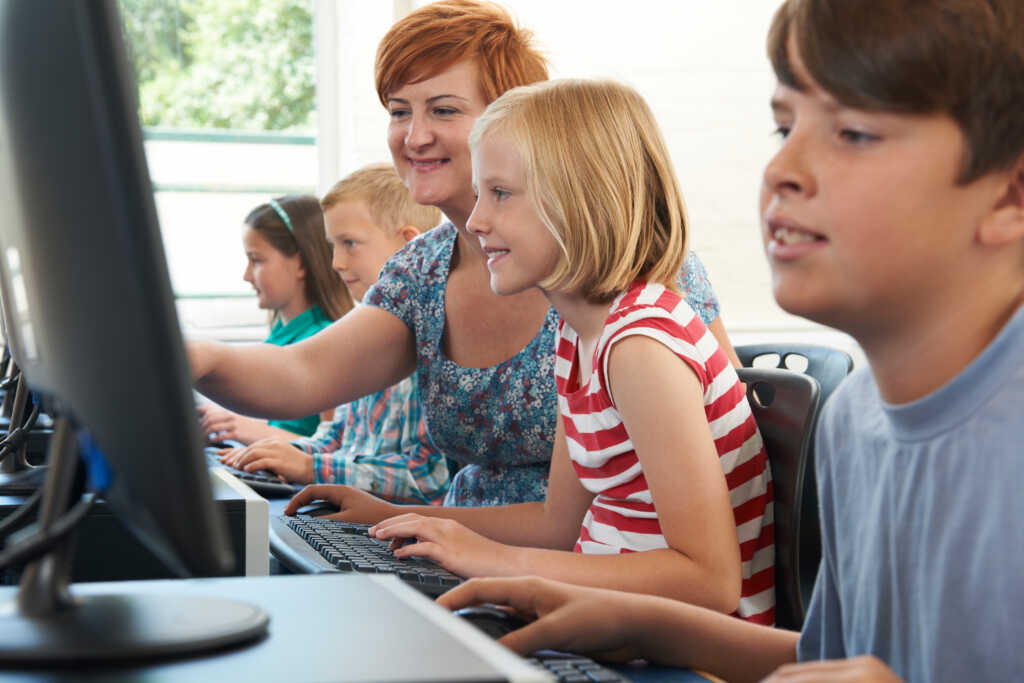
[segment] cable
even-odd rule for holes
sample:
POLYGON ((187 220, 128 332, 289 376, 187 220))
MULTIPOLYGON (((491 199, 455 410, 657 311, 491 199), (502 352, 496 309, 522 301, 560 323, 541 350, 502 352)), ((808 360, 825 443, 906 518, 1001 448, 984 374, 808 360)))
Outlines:
POLYGON ((15 510, 7 515, 0 523, 0 536, 5 536, 11 528, 15 527, 21 520, 29 515, 38 505, 43 495, 44 487, 40 486, 30 497, 15 510))
POLYGON ((29 562, 48 552, 65 538, 86 515, 96 501, 97 497, 95 493, 90 492, 48 528, 23 537, 26 532, 30 531, 31 527, 25 529, 14 536, 15 545, 0 553, 0 569, 13 565, 29 562))

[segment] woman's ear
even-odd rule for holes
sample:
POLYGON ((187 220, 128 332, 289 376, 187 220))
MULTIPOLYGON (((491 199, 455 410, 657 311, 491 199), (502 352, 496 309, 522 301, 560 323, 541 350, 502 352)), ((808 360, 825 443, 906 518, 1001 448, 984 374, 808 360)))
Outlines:
POLYGON ((978 235, 980 242, 986 246, 1000 246, 1024 239, 1024 154, 1022 154, 1010 172, 1006 173, 1002 194, 992 211, 980 227, 978 235))

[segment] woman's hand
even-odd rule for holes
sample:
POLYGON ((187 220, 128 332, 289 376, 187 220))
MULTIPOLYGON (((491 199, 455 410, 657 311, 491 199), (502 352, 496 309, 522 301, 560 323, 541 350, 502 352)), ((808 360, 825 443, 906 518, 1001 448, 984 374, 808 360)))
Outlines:
POLYGON ((387 502, 364 491, 345 485, 321 485, 309 485, 291 499, 284 510, 286 515, 294 515, 299 508, 318 500, 323 500, 339 508, 339 512, 324 516, 327 518, 372 524, 400 513, 402 507, 387 502))
POLYGON ((250 472, 261 470, 269 470, 288 482, 307 484, 314 482, 313 457, 300 450, 285 440, 274 438, 266 438, 254 442, 247 447, 220 451, 221 463, 250 472))
POLYGON ((634 604, 648 600, 647 596, 608 590, 582 587, 536 577, 472 579, 440 596, 436 602, 451 610, 475 604, 491 603, 510 607, 517 615, 534 621, 500 638, 498 642, 523 655, 542 649, 552 649, 590 655, 609 661, 627 661, 639 658, 641 654, 631 638, 635 631, 628 622, 628 615, 642 613, 634 604))
POLYGON ((269 424, 264 420, 239 415, 222 407, 212 404, 205 404, 196 407, 199 417, 201 430, 206 434, 211 441, 220 441, 231 440, 249 444, 268 436, 269 424))
POLYGON ((486 538, 454 520, 413 514, 403 514, 382 521, 369 530, 370 535, 380 539, 392 540, 391 546, 396 557, 421 557, 431 559, 449 571, 465 577, 484 576, 513 575, 517 573, 515 562, 515 548, 486 538), (403 539, 416 539, 403 546, 403 539))

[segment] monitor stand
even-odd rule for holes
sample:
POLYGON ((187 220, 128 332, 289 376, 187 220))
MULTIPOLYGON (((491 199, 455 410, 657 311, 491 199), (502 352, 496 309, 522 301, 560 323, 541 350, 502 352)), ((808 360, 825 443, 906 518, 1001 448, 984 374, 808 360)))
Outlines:
MULTIPOLYGON (((268 616, 262 608, 241 601, 183 595, 180 589, 169 591, 166 596, 123 593, 74 597, 68 590, 73 545, 66 539, 25 568, 16 599, 0 606, 0 664, 28 665, 46 663, 140 659, 188 655, 252 641, 266 635, 268 616)), ((49 530, 70 507, 76 494, 75 480, 79 462, 76 439, 68 419, 58 418, 48 458, 50 464, 41 505, 39 530, 49 530)))

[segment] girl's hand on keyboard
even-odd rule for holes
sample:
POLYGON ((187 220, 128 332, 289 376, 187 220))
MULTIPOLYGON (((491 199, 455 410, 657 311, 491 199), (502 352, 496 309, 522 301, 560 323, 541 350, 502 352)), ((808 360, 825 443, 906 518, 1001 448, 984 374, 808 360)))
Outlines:
POLYGON ((361 490, 349 486, 320 484, 308 486, 291 499, 284 510, 285 515, 294 515, 298 509, 317 500, 326 501, 338 508, 340 512, 323 517, 347 521, 373 524, 399 513, 402 507, 387 502, 361 490))
POLYGON ((488 603, 510 607, 515 614, 523 618, 536 620, 500 638, 498 642, 523 655, 542 649, 551 649, 593 656, 610 661, 629 661, 643 655, 631 640, 634 630, 627 622, 629 615, 637 614, 635 602, 645 602, 649 597, 623 592, 577 586, 537 577, 471 579, 437 598, 438 603, 451 610, 477 604, 488 603))
POLYGON ((196 407, 200 422, 200 428, 212 441, 236 441, 249 444, 268 436, 267 432, 270 428, 266 421, 237 414, 222 407, 212 404, 206 404, 196 407))
POLYGON ((469 529, 457 521, 409 513, 386 519, 370 529, 369 534, 377 538, 392 541, 391 547, 396 557, 421 557, 431 559, 449 571, 464 577, 506 575, 515 574, 515 554, 518 549, 489 539, 469 529), (416 541, 404 544, 407 538, 416 541))
POLYGON ((268 438, 259 440, 248 446, 223 452, 221 460, 223 464, 250 472, 268 469, 290 483, 307 484, 314 482, 313 458, 283 439, 268 438))

